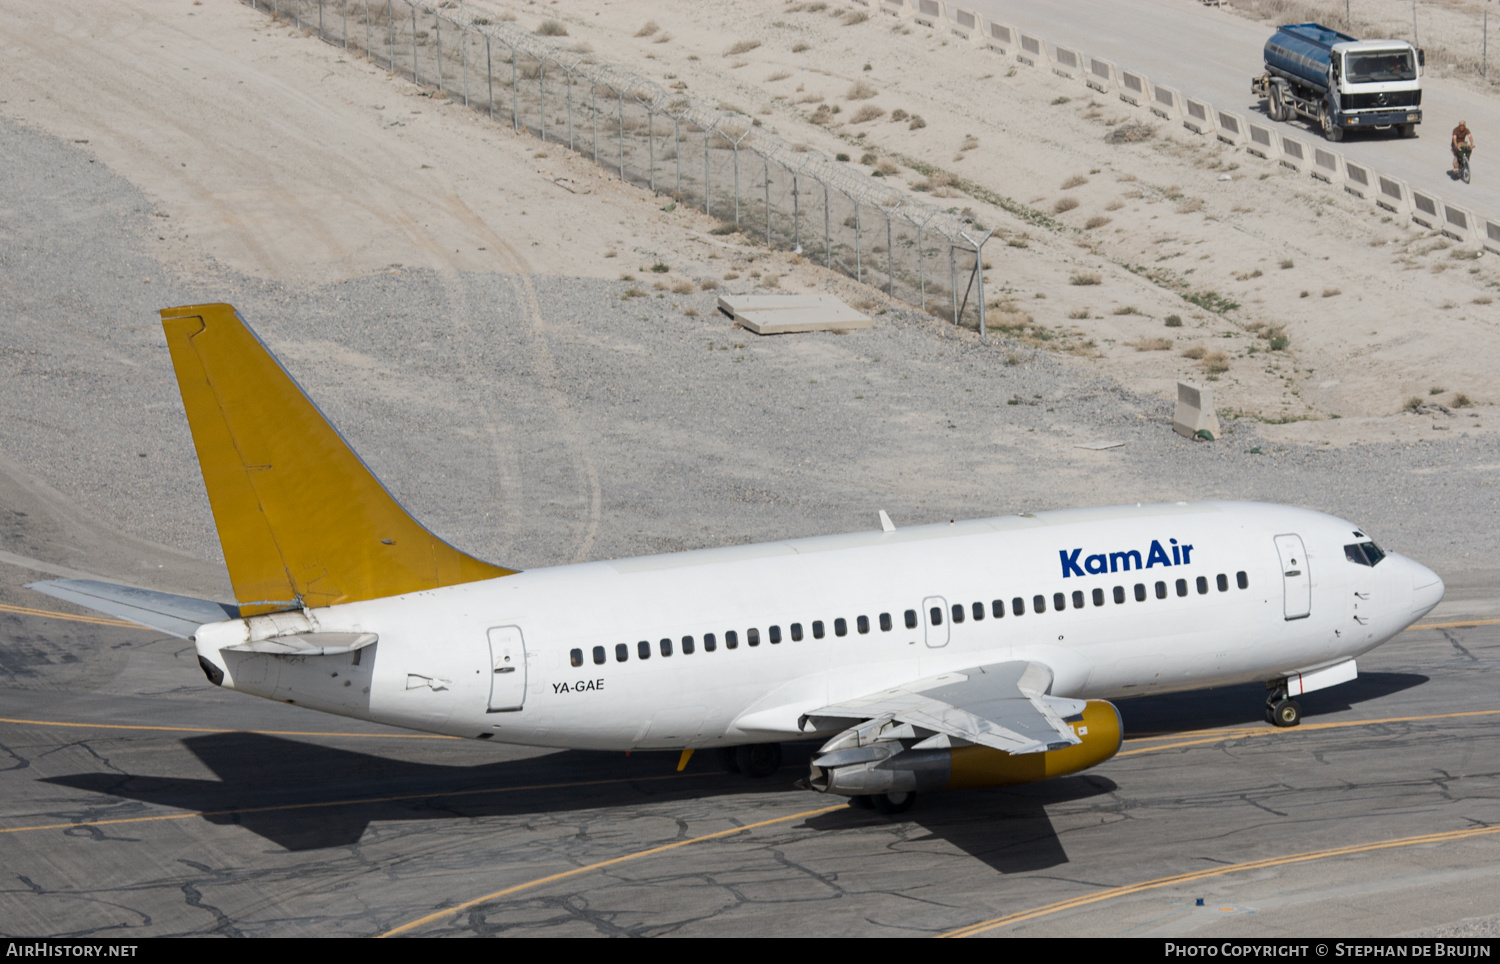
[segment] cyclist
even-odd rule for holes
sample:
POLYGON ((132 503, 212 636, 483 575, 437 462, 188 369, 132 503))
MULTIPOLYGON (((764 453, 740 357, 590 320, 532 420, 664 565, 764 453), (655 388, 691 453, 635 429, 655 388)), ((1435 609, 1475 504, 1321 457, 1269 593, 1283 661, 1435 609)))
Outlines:
POLYGON ((1468 129, 1465 121, 1461 120, 1458 125, 1452 132, 1451 139, 1451 148, 1453 156, 1453 174, 1458 174, 1460 170, 1460 158, 1463 153, 1472 153, 1474 146, 1472 132, 1468 129))

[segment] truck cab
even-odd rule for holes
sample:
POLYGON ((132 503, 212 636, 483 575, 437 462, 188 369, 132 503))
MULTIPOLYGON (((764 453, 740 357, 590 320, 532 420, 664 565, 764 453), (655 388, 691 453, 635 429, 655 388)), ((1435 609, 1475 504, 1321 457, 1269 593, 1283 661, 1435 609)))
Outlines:
POLYGON ((1275 120, 1287 120, 1299 115, 1314 121, 1328 140, 1339 141, 1347 130, 1396 128, 1403 137, 1415 136, 1415 127, 1421 120, 1421 70, 1424 61, 1423 52, 1403 40, 1360 40, 1317 23, 1281 25, 1264 47, 1265 73, 1253 80, 1252 90, 1267 101, 1268 114, 1275 120))

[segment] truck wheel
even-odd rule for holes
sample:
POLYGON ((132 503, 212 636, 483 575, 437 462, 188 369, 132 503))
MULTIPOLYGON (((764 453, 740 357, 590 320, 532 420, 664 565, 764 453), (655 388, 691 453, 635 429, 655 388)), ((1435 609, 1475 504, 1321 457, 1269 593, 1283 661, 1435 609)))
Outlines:
POLYGON ((1416 124, 1411 123, 1400 125, 1399 129, 1401 138, 1412 138, 1416 137, 1416 124))
POLYGON ((1319 123, 1325 139, 1331 142, 1342 142, 1344 131, 1338 125, 1335 117, 1325 102, 1319 109, 1319 123))
POLYGON ((1282 101, 1279 87, 1271 86, 1268 97, 1268 115, 1271 120, 1279 122, 1287 120, 1287 113, 1282 101))

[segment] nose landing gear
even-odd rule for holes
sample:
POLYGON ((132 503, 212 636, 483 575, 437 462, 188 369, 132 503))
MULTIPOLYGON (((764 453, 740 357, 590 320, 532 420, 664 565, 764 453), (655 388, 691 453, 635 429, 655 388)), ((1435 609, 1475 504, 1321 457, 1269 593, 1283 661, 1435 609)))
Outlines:
POLYGON ((1301 706, 1296 700, 1289 698, 1284 680, 1277 680, 1267 683, 1267 689, 1271 691, 1266 701, 1265 710, 1266 721, 1276 726, 1285 728, 1297 726, 1301 722, 1302 714, 1301 706))

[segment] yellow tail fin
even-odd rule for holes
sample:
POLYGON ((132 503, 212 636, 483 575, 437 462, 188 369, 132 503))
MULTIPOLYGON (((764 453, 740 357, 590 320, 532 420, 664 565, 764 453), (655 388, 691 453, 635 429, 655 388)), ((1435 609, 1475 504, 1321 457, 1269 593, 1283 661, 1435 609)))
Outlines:
POLYGON ((420 525, 393 498, 230 305, 209 303, 161 310, 164 329, 233 587, 243 615, 371 599, 508 575, 514 572, 477 560, 453 548, 420 525))

